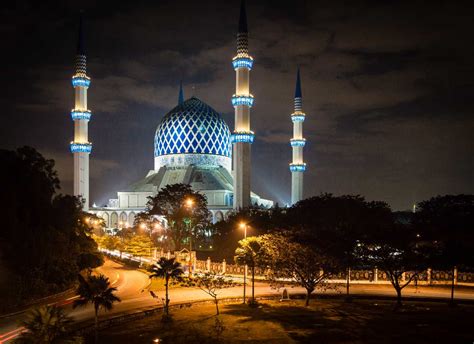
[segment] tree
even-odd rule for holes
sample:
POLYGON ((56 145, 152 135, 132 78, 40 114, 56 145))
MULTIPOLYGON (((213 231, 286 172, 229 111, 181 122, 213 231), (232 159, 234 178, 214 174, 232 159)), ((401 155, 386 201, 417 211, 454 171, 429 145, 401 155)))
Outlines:
POLYGON ((95 316, 95 342, 98 343, 98 314, 101 308, 107 311, 112 309, 115 302, 121 302, 120 298, 115 295, 116 288, 111 286, 108 278, 101 274, 97 276, 89 275, 86 279, 80 275, 78 276, 79 280, 79 285, 76 292, 78 294, 79 298, 74 301, 73 308, 84 306, 90 303, 94 306, 95 316))
POLYGON ((149 215, 159 215, 164 216, 167 221, 168 226, 167 235, 173 242, 175 249, 183 249, 185 241, 193 237, 197 240, 203 237, 210 224, 210 213, 207 207, 207 201, 205 196, 193 190, 190 185, 182 184, 174 184, 166 186, 159 191, 156 196, 149 198, 146 213, 149 215), (185 201, 192 198, 192 207, 187 207, 185 201), (192 226, 188 225, 192 222, 192 226))
POLYGON ((289 279, 293 280, 299 285, 306 289, 306 293, 305 306, 309 305, 311 295, 318 285, 322 285, 330 275, 335 266, 335 262, 332 258, 325 255, 316 248, 298 242, 288 233, 285 235, 278 234, 264 235, 260 237, 270 269, 269 278, 273 283, 281 281, 283 279, 289 279))
POLYGON ((218 222, 212 225, 212 239, 215 250, 210 257, 217 260, 227 259, 225 260, 233 259, 238 241, 242 239, 244 234, 239 224, 244 223, 248 226, 248 234, 254 236, 258 236, 274 230, 283 226, 286 222, 286 217, 282 209, 278 207, 267 209, 263 209, 259 207, 251 206, 251 207, 240 209, 237 211, 232 211, 227 214, 226 219, 218 222))
POLYGON ((251 272, 252 294, 250 305, 256 305, 254 292, 255 278, 255 271, 256 267, 264 267, 266 264, 266 259, 267 257, 264 250, 262 246, 262 239, 258 237, 251 236, 246 238, 239 241, 238 244, 239 245, 235 251, 235 255, 234 259, 237 264, 242 265, 246 265, 250 268, 251 272))
POLYGON ((225 278, 225 276, 218 274, 214 272, 207 272, 203 274, 195 276, 191 280, 191 286, 196 286, 209 295, 213 298, 216 308, 216 315, 219 315, 218 300, 218 291, 222 289, 231 287, 235 285, 233 281, 229 279, 225 278))
POLYGON ((362 197, 358 195, 345 195, 336 197, 331 194, 323 194, 299 202, 288 210, 288 221, 293 222, 290 229, 304 230, 307 234, 305 240, 309 239, 308 243, 313 242, 320 253, 332 258, 339 271, 344 272, 346 276, 346 295, 349 300, 350 286, 350 270, 361 265, 361 261, 357 253, 357 246, 364 237, 367 231, 375 231, 392 222, 392 215, 389 206, 383 202, 368 202, 362 197))
POLYGON ((438 196, 426 201, 420 202, 417 207, 418 211, 414 214, 414 227, 421 241, 437 246, 440 252, 432 267, 442 269, 452 269, 451 298, 450 304, 454 304, 455 275, 454 270, 457 268, 474 269, 474 233, 472 229, 474 228, 474 195, 447 195, 445 196, 438 196))
POLYGON ((105 235, 104 238, 102 245, 108 250, 112 251, 116 250, 118 246, 121 241, 119 237, 114 236, 110 235, 105 235))
POLYGON ((176 262, 174 258, 168 259, 161 257, 156 264, 151 267, 151 273, 150 278, 163 278, 165 281, 165 298, 164 307, 166 319, 169 315, 169 284, 170 280, 180 280, 181 276, 183 275, 183 271, 180 263, 176 262))
POLYGON ((57 343, 59 338, 66 333, 68 326, 72 323, 72 319, 68 317, 63 309, 56 306, 45 305, 34 309, 29 312, 23 322, 23 326, 25 327, 26 331, 21 334, 14 342, 24 344, 34 344, 57 343))
POLYGON ((368 233, 365 241, 360 244, 359 250, 366 263, 378 268, 386 273, 397 294, 397 307, 402 306, 402 290, 418 277, 418 275, 429 267, 432 258, 436 253, 436 248, 428 243, 419 242, 415 233, 410 228, 405 225, 399 224, 393 224, 382 231, 376 231, 368 233))
POLYGON ((5 303, 19 301, 24 302, 36 297, 60 291, 70 287, 74 282, 78 273, 82 270, 96 267, 102 264, 102 257, 97 249, 97 245, 91 237, 93 227, 84 220, 90 215, 82 211, 82 200, 76 197, 58 194, 59 182, 53 160, 46 159, 32 147, 23 147, 14 151, 0 150, 0 175, 3 185, 0 195, 0 207, 10 215, 5 217, 0 230, 0 251, 2 255, 2 262, 14 277, 9 282, 16 281, 17 285, 11 289, 15 295, 6 295, 2 293, 0 297, 5 297, 5 303))
POLYGON ((134 235, 129 240, 125 241, 125 251, 128 252, 134 256, 138 257, 149 256, 151 255, 151 251, 153 247, 153 243, 148 235, 134 235))

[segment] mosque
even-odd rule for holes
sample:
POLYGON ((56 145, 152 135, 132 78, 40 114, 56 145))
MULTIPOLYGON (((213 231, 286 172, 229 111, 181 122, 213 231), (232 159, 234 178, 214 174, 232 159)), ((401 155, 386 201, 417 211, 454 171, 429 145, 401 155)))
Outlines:
MULTIPOLYGON (((117 192, 117 199, 110 199, 106 207, 89 207, 89 155, 93 148, 88 139, 88 127, 92 114, 87 105, 87 92, 91 82, 86 72, 86 56, 82 20, 80 24, 75 71, 72 82, 75 92, 75 108, 70 112, 74 123, 74 139, 69 147, 74 156, 74 194, 84 198, 84 210, 96 214, 104 219, 107 228, 118 228, 132 224, 137 214, 145 210, 148 198, 167 185, 178 183, 190 184, 192 189, 206 195, 213 223, 224 219, 231 210, 256 205, 269 208, 273 205, 273 201, 262 198, 250 190, 251 153, 250 149, 254 139, 254 134, 250 127, 250 110, 255 100, 250 91, 250 72, 253 66, 253 58, 249 55, 247 21, 245 5, 242 0, 237 38, 237 54, 231 62, 236 73, 236 93, 230 98, 235 110, 235 128, 233 133, 220 114, 203 101, 195 97, 185 100, 181 84, 179 91, 178 104, 163 117, 157 127, 154 139, 154 168, 147 173, 144 178, 117 192)), ((307 167, 303 160, 303 148, 306 140, 302 137, 302 125, 306 115, 302 111, 302 100, 299 69, 298 71, 294 105, 295 110, 291 117, 293 124, 293 137, 290 141, 293 151, 293 160, 290 166, 292 177, 292 202, 296 204, 303 196, 303 173, 307 167)))

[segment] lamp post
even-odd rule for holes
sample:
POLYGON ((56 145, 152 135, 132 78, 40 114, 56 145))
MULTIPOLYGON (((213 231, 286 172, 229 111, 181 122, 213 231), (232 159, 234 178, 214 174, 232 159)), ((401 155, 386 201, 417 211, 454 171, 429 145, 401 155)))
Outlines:
MULTIPOLYGON (((243 292, 243 302, 245 305, 246 299, 246 286, 247 268, 247 264, 245 264, 244 269, 244 273, 243 292)), ((240 223, 239 227, 244 230, 244 239, 246 239, 247 233, 247 224, 245 223, 240 223)))
MULTIPOLYGON (((193 275, 192 274, 192 222, 191 215, 188 219, 187 223, 189 227, 188 229, 189 231, 189 264, 188 262, 189 276, 193 275)), ((189 198, 188 197, 185 201, 186 206, 189 210, 192 216, 193 205, 194 205, 193 199, 189 198)))

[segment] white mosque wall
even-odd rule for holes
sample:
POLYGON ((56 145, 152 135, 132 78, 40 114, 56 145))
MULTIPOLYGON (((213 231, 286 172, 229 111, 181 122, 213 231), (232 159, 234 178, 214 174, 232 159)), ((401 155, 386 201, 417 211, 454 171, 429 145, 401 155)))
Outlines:
POLYGON ((231 207, 232 205, 231 199, 232 193, 232 192, 225 190, 200 190, 199 192, 205 196, 207 200, 208 206, 213 207, 231 207))
MULTIPOLYGON (((129 209, 115 209, 97 208, 96 210, 92 210, 89 212, 95 214, 104 220, 106 229, 123 228, 132 227, 137 214, 145 210, 145 208, 141 209, 127 210, 129 209)), ((226 219, 232 210, 229 206, 228 208, 219 208, 209 209, 211 215, 209 219, 212 223, 215 223, 226 219)), ((164 223, 164 217, 162 220, 163 225, 166 226, 166 220, 164 223)))
POLYGON ((154 196, 154 192, 118 192, 118 208, 145 208, 148 201, 148 197, 154 196))

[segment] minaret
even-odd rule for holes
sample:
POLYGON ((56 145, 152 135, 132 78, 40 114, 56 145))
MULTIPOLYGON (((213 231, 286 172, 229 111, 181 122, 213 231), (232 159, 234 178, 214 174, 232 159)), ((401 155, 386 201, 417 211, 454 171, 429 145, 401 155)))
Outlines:
POLYGON ((234 192, 233 205, 234 209, 244 208, 251 205, 250 191, 251 177, 251 145, 254 139, 254 134, 250 129, 250 109, 253 105, 254 99, 249 90, 249 81, 250 71, 253 65, 253 59, 248 53, 248 38, 247 19, 244 0, 241 5, 238 31, 237 36, 237 54, 232 60, 233 67, 236 72, 236 91, 232 98, 232 104, 235 109, 235 129, 231 137, 231 141, 233 145, 233 162, 234 192))
POLYGON ((89 154, 91 153, 92 145, 88 140, 88 123, 91 117, 91 113, 87 106, 87 90, 90 84, 90 79, 86 74, 86 57, 83 19, 81 14, 80 20, 78 41, 75 64, 75 73, 72 78, 72 84, 74 88, 75 96, 75 106, 71 113, 72 120, 74 121, 74 140, 70 145, 70 149, 74 156, 74 195, 82 197, 84 201, 83 210, 87 211, 89 208, 89 154))
POLYGON ((294 111, 291 116, 293 124, 293 137, 290 141, 292 148, 293 161, 290 165, 290 169, 292 177, 291 203, 294 204, 303 199, 303 174, 306 168, 303 158, 303 148, 305 145, 306 141, 303 137, 303 123, 305 118, 305 114, 302 110, 302 96, 300 75, 300 71, 298 67, 294 103, 294 111))
POLYGON ((179 95, 178 98, 178 105, 180 105, 184 103, 184 94, 182 85, 182 81, 180 81, 179 95))

